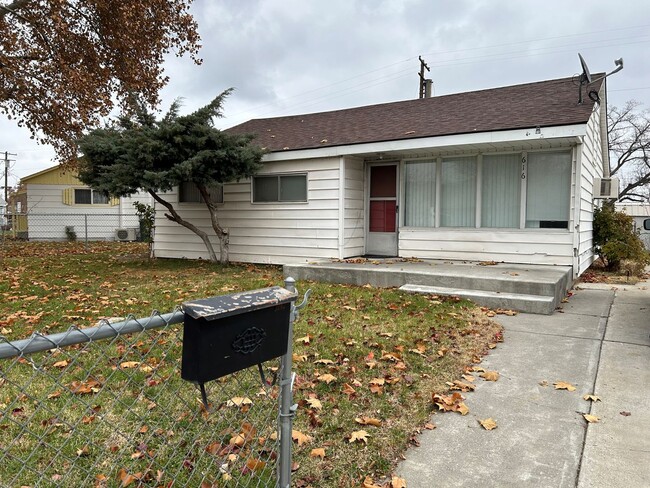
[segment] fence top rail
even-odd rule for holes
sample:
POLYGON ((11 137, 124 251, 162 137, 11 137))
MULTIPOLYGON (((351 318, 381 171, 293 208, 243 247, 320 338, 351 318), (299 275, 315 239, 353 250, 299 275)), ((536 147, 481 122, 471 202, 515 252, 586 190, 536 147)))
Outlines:
POLYGON ((167 326, 183 322, 184 316, 182 310, 178 309, 170 313, 162 314, 155 311, 148 317, 139 319, 129 315, 125 320, 112 324, 105 319, 100 321, 99 325, 93 327, 81 329, 74 325, 64 332, 49 335, 45 335, 35 331, 29 338, 15 341, 8 341, 4 336, 0 336, 0 359, 15 357, 77 344, 112 338, 119 336, 167 326))

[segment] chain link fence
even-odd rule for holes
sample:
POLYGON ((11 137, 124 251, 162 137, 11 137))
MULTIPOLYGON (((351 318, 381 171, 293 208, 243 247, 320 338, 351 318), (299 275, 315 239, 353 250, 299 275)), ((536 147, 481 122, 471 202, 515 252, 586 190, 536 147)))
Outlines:
POLYGON ((264 363, 261 369, 251 367, 206 384, 207 409, 197 386, 180 379, 183 312, 176 310, 164 315, 156 313, 145 319, 130 317, 116 323, 102 321, 95 327, 84 329, 73 327, 64 332, 47 336, 37 333, 27 339, 10 342, 0 337, 0 487, 94 486, 103 487, 149 486, 154 487, 269 487, 282 481, 281 464, 290 467, 291 415, 291 332, 290 325, 289 348, 285 357, 264 363), (280 429, 287 434, 281 447, 278 433, 280 429))
POLYGON ((29 213, 9 214, 5 232, 15 238, 42 241, 79 241, 84 242, 101 240, 114 241, 130 241, 147 240, 148 236, 141 230, 140 220, 135 213, 98 213, 94 212, 78 213, 29 213))

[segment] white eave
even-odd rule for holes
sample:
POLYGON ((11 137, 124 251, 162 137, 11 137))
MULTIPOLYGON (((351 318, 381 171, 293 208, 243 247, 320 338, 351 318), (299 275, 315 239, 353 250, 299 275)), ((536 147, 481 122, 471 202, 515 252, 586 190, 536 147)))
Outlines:
POLYGON ((282 151, 269 153, 264 156, 263 161, 268 162, 344 156, 365 156, 381 154, 388 155, 423 155, 427 153, 447 154, 476 151, 480 152, 545 149, 555 147, 570 147, 582 142, 582 138, 586 135, 586 123, 570 125, 486 132, 472 133, 366 143, 293 150, 289 149, 282 151))

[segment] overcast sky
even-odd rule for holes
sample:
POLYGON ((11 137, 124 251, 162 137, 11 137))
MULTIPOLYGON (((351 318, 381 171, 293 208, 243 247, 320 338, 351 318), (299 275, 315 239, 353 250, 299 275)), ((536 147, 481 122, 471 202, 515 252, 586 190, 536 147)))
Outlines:
MULTIPOLYGON (((435 96, 577 75, 581 72, 577 52, 584 56, 592 72, 613 71, 615 58, 624 57, 625 69, 608 79, 609 105, 621 105, 634 98, 650 109, 650 7, 646 0, 534 1, 512 0, 196 0, 193 9, 203 41, 202 66, 196 66, 188 59, 169 58, 165 70, 171 81, 162 94, 164 111, 175 98, 184 97, 183 113, 201 107, 229 86, 237 89, 225 103, 225 118, 217 123, 223 129, 251 119, 331 110, 417 98, 419 85, 419 54, 428 63, 435 96)), ((0 151, 14 153, 9 183, 53 165, 53 151, 30 140, 28 132, 5 119, 0 119, 0 151)))

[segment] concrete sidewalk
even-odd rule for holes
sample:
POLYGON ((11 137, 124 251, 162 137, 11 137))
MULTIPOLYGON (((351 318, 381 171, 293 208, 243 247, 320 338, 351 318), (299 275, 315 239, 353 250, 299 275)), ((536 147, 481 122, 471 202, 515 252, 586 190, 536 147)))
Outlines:
POLYGON ((512 317, 497 317, 505 328, 505 340, 483 360, 482 367, 500 372, 498 382, 488 382, 478 378, 476 391, 463 394, 470 411, 465 417, 455 413, 437 414, 432 417, 438 428, 422 433, 419 447, 409 450, 397 473, 406 479, 408 488, 495 486, 642 488, 650 485, 650 283, 646 282, 634 287, 590 287, 576 290, 562 311, 549 316, 522 314, 512 317), (484 430, 477 420, 490 418, 497 422, 498 427, 491 431, 484 430), (553 382, 566 381, 576 387, 576 391, 554 390, 553 382), (588 424, 583 417, 583 412, 601 417, 598 423, 588 424), (593 403, 582 398, 586 394, 596 394, 602 401, 593 403))

